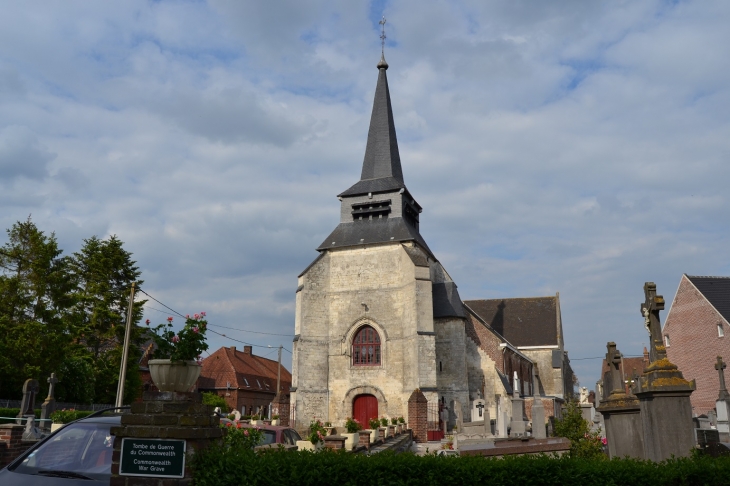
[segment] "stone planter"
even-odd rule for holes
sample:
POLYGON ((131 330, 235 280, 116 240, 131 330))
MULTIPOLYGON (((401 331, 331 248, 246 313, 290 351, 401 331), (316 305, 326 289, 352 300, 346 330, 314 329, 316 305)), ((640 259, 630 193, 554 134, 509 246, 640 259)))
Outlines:
POLYGON ((263 422, 264 425, 271 425, 271 420, 267 419, 264 419, 263 422))
POLYGON ((151 379, 160 391, 177 392, 188 392, 195 384, 202 370, 202 366, 193 361, 179 362, 172 362, 168 359, 155 359, 148 362, 151 379))
POLYGON ((280 420, 278 419, 272 419, 271 421, 271 425, 274 426, 279 426, 280 424, 280 420))
POLYGON ((324 428, 326 432, 325 436, 335 435, 334 434, 335 427, 331 426, 325 426, 324 428))
POLYGON ((371 444, 375 442, 378 438, 378 429, 369 429, 370 437, 370 442, 371 444))
POLYGON ((359 433, 345 433, 341 434, 345 439, 345 449, 349 451, 353 449, 359 442, 359 433))
POLYGON ((298 451, 302 451, 307 450, 315 452, 321 450, 324 446, 323 442, 321 441, 315 444, 307 440, 296 441, 297 448, 298 451))
POLYGON ((250 424, 255 426, 258 425, 264 425, 264 421, 262 420, 252 420, 254 419, 250 420, 250 424))

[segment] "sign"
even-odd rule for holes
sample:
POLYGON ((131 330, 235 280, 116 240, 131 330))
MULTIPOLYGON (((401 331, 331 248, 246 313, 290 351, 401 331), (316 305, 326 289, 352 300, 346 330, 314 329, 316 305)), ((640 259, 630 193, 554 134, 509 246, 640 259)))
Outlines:
POLYGON ((138 476, 172 478, 184 478, 186 440, 122 438, 119 476, 138 476))

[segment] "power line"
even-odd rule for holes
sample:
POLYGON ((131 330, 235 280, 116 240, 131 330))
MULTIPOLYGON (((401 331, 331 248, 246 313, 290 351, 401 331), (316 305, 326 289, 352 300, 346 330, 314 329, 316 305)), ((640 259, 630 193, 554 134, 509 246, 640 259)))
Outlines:
MULTIPOLYGON (((596 357, 576 358, 569 358, 571 362, 572 361, 585 360, 599 359, 603 359, 606 357, 604 356, 599 356, 601 357, 596 357)), ((627 358, 632 358, 643 357, 643 355, 625 355, 622 357, 627 358)))
POLYGON ((137 289, 159 304, 168 309, 179 316, 183 318, 187 318, 185 316, 166 305, 150 295, 146 292, 140 288, 137 289))

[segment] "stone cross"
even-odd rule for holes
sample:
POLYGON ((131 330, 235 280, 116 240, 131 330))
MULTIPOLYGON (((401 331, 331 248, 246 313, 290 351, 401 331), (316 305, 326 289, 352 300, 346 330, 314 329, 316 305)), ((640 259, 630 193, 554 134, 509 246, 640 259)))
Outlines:
POLYGON ((57 378, 55 373, 51 373, 51 376, 46 380, 49 384, 49 390, 48 394, 47 399, 54 399, 55 397, 54 393, 55 387, 59 380, 57 378))
POLYGON ((607 347, 606 360, 611 370, 611 377, 612 389, 610 394, 619 393, 623 393, 624 391, 623 381, 619 367, 621 363, 621 354, 616 348, 616 342, 608 342, 607 347))
POLYGON ((19 417, 30 415, 35 415, 34 411, 35 405, 35 397, 39 390, 39 384, 37 380, 33 379, 27 379, 24 384, 23 389, 23 397, 21 403, 20 412, 18 416, 19 417))
POLYGON ((513 389, 513 398, 519 398, 520 394, 520 388, 519 379, 516 371, 514 371, 513 374, 513 384, 514 382, 513 389))
POLYGON ((665 302, 663 296, 656 294, 656 284, 652 282, 646 282, 644 286, 645 300, 641 305, 641 312, 647 323, 648 330, 650 337, 650 343, 649 350, 651 363, 666 358, 666 352, 661 335, 661 327, 660 323, 659 312, 665 308, 665 302))
POLYGON ((726 388, 724 373, 724 369, 728 366, 723 361, 721 356, 717 356, 717 361, 714 368, 718 371, 719 376, 720 388, 718 400, 725 400, 730 399, 730 395, 726 388))

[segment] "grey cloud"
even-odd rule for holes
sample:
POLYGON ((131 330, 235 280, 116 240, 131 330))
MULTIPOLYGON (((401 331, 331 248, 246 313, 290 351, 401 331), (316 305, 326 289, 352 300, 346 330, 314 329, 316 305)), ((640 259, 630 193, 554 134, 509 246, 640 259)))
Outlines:
POLYGON ((26 127, 22 126, 8 126, 0 131, 0 176, 7 181, 23 176, 32 179, 42 179, 48 175, 47 167, 48 163, 55 158, 55 154, 51 153, 38 139, 35 133, 26 127))

